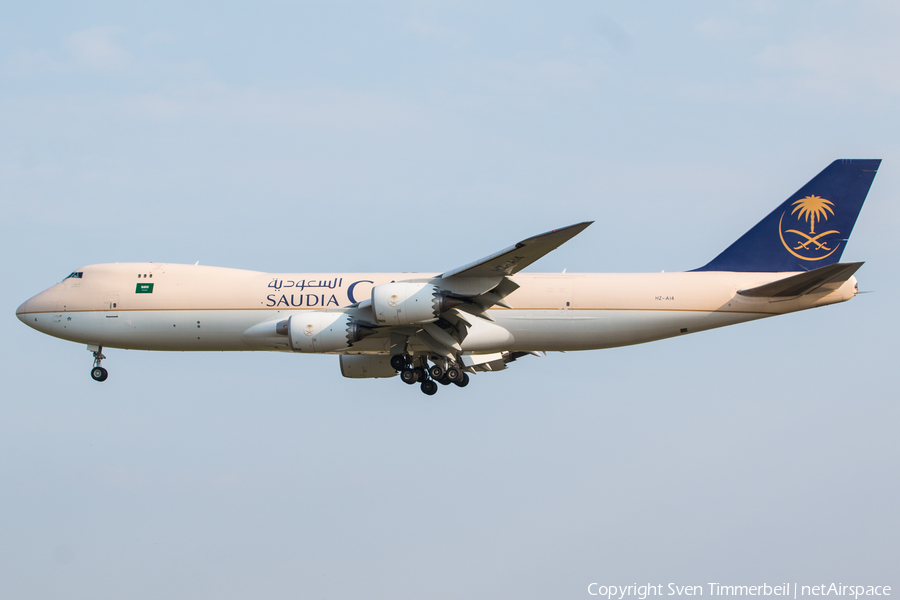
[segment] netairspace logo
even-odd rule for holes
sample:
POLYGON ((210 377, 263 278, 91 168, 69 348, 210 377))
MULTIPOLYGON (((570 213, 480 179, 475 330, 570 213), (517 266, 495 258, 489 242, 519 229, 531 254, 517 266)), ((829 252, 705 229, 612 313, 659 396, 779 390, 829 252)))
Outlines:
POLYGON ((781 583, 774 585, 767 584, 746 586, 742 585, 727 585, 716 582, 704 585, 680 585, 673 583, 665 584, 635 584, 626 586, 604 585, 595 582, 588 585, 588 594, 592 596, 601 596, 611 600, 623 600, 627 597, 633 597, 639 600, 645 600, 651 596, 773 596, 798 598, 802 596, 833 596, 852 597, 856 600, 864 596, 891 596, 891 586, 844 585, 839 583, 812 585, 800 585, 796 583, 781 583))

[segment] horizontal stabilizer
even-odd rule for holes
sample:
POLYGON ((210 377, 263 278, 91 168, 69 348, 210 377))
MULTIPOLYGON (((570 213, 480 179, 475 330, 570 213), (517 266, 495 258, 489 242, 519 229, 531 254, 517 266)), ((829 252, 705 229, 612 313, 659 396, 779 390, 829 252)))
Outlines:
POLYGON ((519 242, 515 245, 477 261, 442 274, 441 278, 458 277, 480 277, 503 276, 511 275, 528 266, 575 236, 589 226, 592 222, 581 223, 544 233, 519 242))
POLYGON ((852 263, 836 263, 760 286, 744 290, 738 290, 738 294, 748 297, 766 297, 789 298, 797 297, 814 292, 826 284, 841 284, 848 280, 864 263, 859 261, 852 263))

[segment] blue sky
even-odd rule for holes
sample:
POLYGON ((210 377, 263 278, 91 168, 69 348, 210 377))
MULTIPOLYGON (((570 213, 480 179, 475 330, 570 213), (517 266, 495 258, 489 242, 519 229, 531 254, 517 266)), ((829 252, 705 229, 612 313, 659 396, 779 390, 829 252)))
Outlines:
POLYGON ((0 25, 0 239, 7 268, 0 433, 0 590, 7 597, 137 598, 582 597, 589 583, 832 582, 898 585, 897 510, 896 298, 900 79, 900 7, 892 2, 747 3, 295 2, 228 4, 27 3, 8 8, 0 25), (465 264, 535 233, 590 218, 596 224, 529 270, 581 272, 685 270, 704 264, 835 158, 884 159, 843 259, 867 261, 858 274, 864 295, 843 305, 632 348, 521 360, 504 373, 479 375, 466 390, 443 389, 432 400, 394 380, 365 382, 342 379, 335 358, 252 354, 158 354, 111 350, 106 384, 91 382, 85 349, 29 331, 12 315, 17 304, 85 264, 153 260, 279 271, 441 271, 465 264))

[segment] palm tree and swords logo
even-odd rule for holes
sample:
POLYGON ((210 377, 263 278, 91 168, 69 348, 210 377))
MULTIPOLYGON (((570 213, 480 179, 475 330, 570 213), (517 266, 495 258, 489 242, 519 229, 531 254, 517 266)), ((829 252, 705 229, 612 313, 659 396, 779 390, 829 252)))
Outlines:
POLYGON ((822 239, 828 235, 840 233, 836 230, 832 230, 816 233, 815 229, 818 221, 821 229, 823 222, 828 221, 829 215, 834 215, 833 202, 816 195, 809 195, 792 203, 793 209, 790 214, 799 222, 804 221, 809 224, 809 233, 795 229, 784 229, 783 221, 787 212, 783 213, 779 223, 779 233, 784 247, 793 255, 804 260, 813 261, 821 260, 828 257, 838 249, 840 239, 834 248, 829 247, 828 243, 835 240, 822 239), (794 234, 795 238, 792 247, 785 239, 785 234, 794 234))

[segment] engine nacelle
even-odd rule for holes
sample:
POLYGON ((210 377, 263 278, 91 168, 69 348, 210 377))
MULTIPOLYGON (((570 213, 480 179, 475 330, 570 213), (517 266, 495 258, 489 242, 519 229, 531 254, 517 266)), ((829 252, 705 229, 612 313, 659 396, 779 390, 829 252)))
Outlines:
POLYGON ((314 311, 291 315, 287 323, 287 330, 290 346, 293 351, 314 353, 333 352, 343 350, 367 336, 375 333, 374 329, 359 323, 353 318, 343 312, 314 311))
POLYGON ((345 355, 343 354, 339 356, 342 376, 349 378, 385 378, 397 376, 397 372, 390 364, 390 355, 345 355))
POLYGON ((431 322, 436 321, 440 314, 461 303, 459 299, 451 297, 435 286, 429 283, 396 282, 375 286, 372 290, 371 299, 372 307, 377 323, 381 325, 405 325, 431 322))

